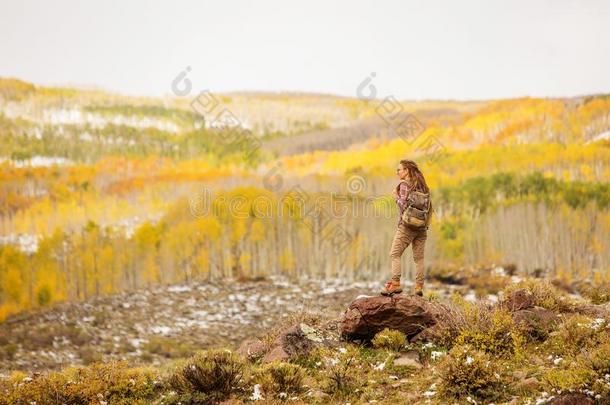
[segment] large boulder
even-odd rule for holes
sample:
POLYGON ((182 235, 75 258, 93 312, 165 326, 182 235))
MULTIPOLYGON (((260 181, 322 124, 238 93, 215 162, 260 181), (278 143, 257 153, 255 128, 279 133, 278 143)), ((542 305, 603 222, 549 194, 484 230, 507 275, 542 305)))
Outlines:
POLYGON ((427 300, 419 296, 395 295, 391 297, 385 296, 362 297, 355 300, 348 307, 339 323, 339 331, 342 337, 349 340, 369 340, 377 333, 385 328, 402 331, 408 338, 413 337, 425 329, 435 324, 435 315, 438 309, 427 300))

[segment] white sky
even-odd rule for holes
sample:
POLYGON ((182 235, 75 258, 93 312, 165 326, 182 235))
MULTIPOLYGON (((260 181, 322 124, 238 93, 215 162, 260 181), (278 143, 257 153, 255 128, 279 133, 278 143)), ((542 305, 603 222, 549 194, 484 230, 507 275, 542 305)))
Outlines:
POLYGON ((216 92, 247 90, 291 90, 355 96, 358 85, 373 71, 379 98, 391 95, 404 99, 472 99, 526 96, 569 96, 610 91, 610 1, 523 0, 513 1, 334 1, 330 0, 274 1, 66 1, 0 0, 0 76, 16 77, 44 85, 93 86, 128 94, 157 95, 169 94, 172 80, 187 66, 191 67, 190 78, 196 90, 209 89, 216 92))

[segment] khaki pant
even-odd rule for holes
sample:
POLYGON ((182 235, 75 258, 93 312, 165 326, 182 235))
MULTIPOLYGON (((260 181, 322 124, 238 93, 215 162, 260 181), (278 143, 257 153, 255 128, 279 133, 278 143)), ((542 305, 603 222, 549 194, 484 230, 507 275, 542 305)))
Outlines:
POLYGON ((390 252, 392 275, 392 279, 396 281, 400 281, 401 275, 401 256, 405 249, 412 243, 413 258, 416 265, 415 290, 423 288, 424 278, 424 250, 427 237, 427 229, 417 230, 413 230, 402 223, 397 227, 390 252))

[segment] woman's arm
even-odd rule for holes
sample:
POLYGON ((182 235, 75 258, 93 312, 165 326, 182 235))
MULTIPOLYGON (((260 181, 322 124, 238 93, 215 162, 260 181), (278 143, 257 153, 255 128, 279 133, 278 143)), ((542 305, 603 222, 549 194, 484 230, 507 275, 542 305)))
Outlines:
POLYGON ((398 187, 399 191, 398 192, 398 196, 395 197, 397 203, 400 209, 400 210, 404 210, 406 208, 407 204, 408 187, 406 182, 401 182, 398 187))

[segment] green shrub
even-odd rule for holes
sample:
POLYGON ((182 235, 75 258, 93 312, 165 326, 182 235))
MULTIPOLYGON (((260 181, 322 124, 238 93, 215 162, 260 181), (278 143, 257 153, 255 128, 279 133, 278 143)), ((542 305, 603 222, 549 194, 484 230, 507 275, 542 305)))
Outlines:
POLYGON ((394 351, 399 351, 404 348, 407 342, 406 336, 403 332, 386 328, 381 331, 377 333, 374 337, 371 342, 373 347, 386 349, 394 351))
POLYGON ((254 383, 260 384, 263 391, 266 395, 273 395, 281 393, 290 394, 303 392, 303 382, 306 374, 303 368, 298 365, 294 364, 278 362, 273 362, 263 366, 255 372, 253 379, 254 383))
POLYGON ((583 388, 589 385, 593 379, 594 373, 590 370, 577 364, 567 369, 550 369, 545 372, 543 376, 543 381, 553 388, 560 390, 574 390, 583 388))
MULTIPOLYGON (((566 365, 558 369, 551 369, 546 371, 543 375, 543 380, 551 389, 571 391, 585 389, 590 390, 600 395, 600 403, 606 403, 610 397, 610 382, 608 377, 610 373, 610 336, 607 334, 602 334, 600 339, 593 339, 596 343, 588 342, 587 346, 587 350, 584 350, 574 358, 569 361, 564 361, 559 364, 566 365)), ((570 321, 571 326, 575 325, 570 321)))
POLYGON ((607 375, 610 375, 610 339, 596 347, 594 347, 581 354, 578 359, 580 363, 584 365, 596 373, 598 377, 603 378, 607 375))
POLYGON ((590 299, 592 303, 597 305, 606 303, 610 301, 610 283, 606 283, 597 285, 586 288, 581 293, 586 297, 590 299))
POLYGON ((489 309, 485 307, 477 305, 473 305, 466 310, 466 323, 462 328, 455 341, 456 346, 465 344, 472 345, 474 349, 501 356, 516 355, 520 355, 522 347, 524 343, 524 339, 509 312, 501 308, 489 309))
POLYGON ((221 349, 213 349, 211 350, 198 352, 181 366, 177 368, 169 378, 169 383, 181 396, 182 401, 187 402, 193 398, 208 398, 205 400, 222 400, 228 398, 230 394, 243 388, 243 376, 245 369, 244 360, 230 351, 221 349))
POLYGON ((330 365, 326 370, 326 373, 328 378, 326 387, 326 391, 332 394, 337 393, 341 395, 345 395, 351 393, 357 387, 358 383, 356 376, 351 367, 355 363, 354 358, 349 358, 344 361, 340 361, 339 363, 330 365))
MULTIPOLYGON (((337 350, 323 347, 314 349, 315 356, 321 358, 320 368, 319 372, 315 375, 318 380, 319 384, 326 393, 337 397, 346 398, 354 394, 355 389, 361 385, 362 381, 359 373, 365 370, 369 371, 372 367, 369 363, 366 357, 361 355, 360 347, 349 345, 346 347, 342 347, 337 350)), ((369 360, 374 358, 374 354, 370 353, 369 360)))
POLYGON ((34 403, 41 405, 62 403, 77 404, 99 403, 103 401, 114 404, 148 404, 155 393, 155 382, 156 376, 152 370, 143 368, 128 368, 126 360, 103 364, 99 363, 86 367, 74 367, 66 369, 61 372, 55 372, 28 377, 21 373, 13 374, 9 380, 10 384, 3 384, 3 397, 6 404, 23 403, 34 403))
POLYGON ((36 296, 37 298, 37 302, 39 306, 44 306, 48 304, 52 301, 52 292, 51 288, 47 285, 46 284, 44 285, 38 289, 36 296))
POLYGON ((582 315, 572 315, 565 318, 556 331, 552 333, 544 344, 547 349, 554 354, 563 356, 570 355, 575 356, 584 349, 595 346, 601 342, 607 334, 603 332, 603 328, 604 324, 586 316, 582 315))
POLYGON ((470 396, 482 401, 496 401, 502 398, 502 390, 501 377, 496 371, 496 367, 491 362, 489 355, 468 345, 460 345, 452 348, 440 363, 437 369, 440 380, 438 391, 442 397, 450 399, 457 399, 470 396))

